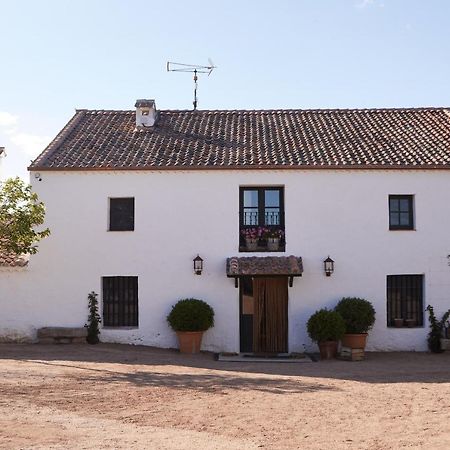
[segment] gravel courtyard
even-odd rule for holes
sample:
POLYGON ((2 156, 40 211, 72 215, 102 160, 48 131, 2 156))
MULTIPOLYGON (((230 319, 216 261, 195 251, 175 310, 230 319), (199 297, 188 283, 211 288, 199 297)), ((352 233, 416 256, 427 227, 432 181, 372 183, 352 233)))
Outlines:
POLYGON ((249 449, 257 448, 278 449, 383 449, 420 448, 437 450, 450 448, 450 352, 440 355, 412 353, 369 354, 364 362, 337 361, 299 364, 215 362, 211 354, 184 356, 174 351, 151 348, 101 344, 97 346, 80 346, 0 345, 0 447, 6 449, 90 449, 113 448, 136 449, 249 449))

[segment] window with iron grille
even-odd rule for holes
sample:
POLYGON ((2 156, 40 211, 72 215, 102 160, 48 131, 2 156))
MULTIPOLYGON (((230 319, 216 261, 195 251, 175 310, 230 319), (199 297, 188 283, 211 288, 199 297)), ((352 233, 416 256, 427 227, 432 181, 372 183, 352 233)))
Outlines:
POLYGON ((102 277, 102 284, 103 314, 103 325, 107 327, 138 327, 138 277, 134 276, 114 276, 112 277, 102 277))
POLYGON ((389 230, 414 230, 413 200, 413 195, 389 195, 389 230))
POLYGON ((423 326, 423 275, 387 275, 387 326, 407 326, 411 327, 418 326, 423 326))
POLYGON ((109 198, 109 231, 134 231, 134 215, 135 205, 134 198, 109 198))
MULTIPOLYGON (((242 232, 245 230, 250 230, 263 229, 267 232, 281 232, 280 246, 279 251, 284 251, 285 246, 284 225, 284 187, 241 187, 239 200, 240 210, 240 239, 239 243, 240 251, 246 251, 245 244, 245 239, 242 232)), ((258 247, 257 251, 268 251, 267 246, 267 241, 264 237, 260 237, 258 241, 258 247)))

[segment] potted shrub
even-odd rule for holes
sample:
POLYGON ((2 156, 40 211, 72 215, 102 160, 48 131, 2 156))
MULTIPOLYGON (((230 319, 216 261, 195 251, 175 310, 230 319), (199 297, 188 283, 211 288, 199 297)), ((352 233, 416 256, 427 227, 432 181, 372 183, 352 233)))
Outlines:
POLYGON ((342 317, 345 323, 345 333, 341 341, 344 347, 363 349, 365 349, 368 332, 372 327, 375 321, 375 311, 371 302, 364 299, 347 297, 340 300, 335 309, 342 317))
POLYGON ((267 249, 270 251, 275 251, 279 250, 279 248, 280 242, 284 235, 283 231, 280 229, 269 229, 265 228, 263 232, 263 238, 266 239, 267 243, 267 249))
POLYGON ((307 323, 307 330, 309 335, 312 340, 318 343, 321 359, 330 359, 335 358, 337 354, 338 342, 342 337, 345 331, 345 324, 343 318, 336 312, 325 308, 315 312, 309 319, 307 323))
POLYGON ((179 300, 173 307, 167 318, 167 320, 171 328, 176 332, 179 343, 179 348, 181 353, 198 353, 200 350, 203 333, 214 325, 214 311, 207 303, 201 300, 192 298, 179 300))
POLYGON ((436 318, 433 307, 429 304, 426 309, 429 313, 430 332, 429 332, 427 341, 428 343, 429 350, 434 353, 440 353, 444 351, 442 344, 444 340, 448 334, 446 327, 446 322, 450 316, 450 309, 445 313, 440 321, 436 318))

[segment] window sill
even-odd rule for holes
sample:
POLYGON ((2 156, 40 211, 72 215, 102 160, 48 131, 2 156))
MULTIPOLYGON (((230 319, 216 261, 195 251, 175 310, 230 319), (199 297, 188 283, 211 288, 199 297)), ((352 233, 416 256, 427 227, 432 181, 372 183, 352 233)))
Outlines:
POLYGON ((403 326, 399 327, 394 325, 388 325, 387 327, 390 329, 421 329, 426 328, 422 325, 412 326, 403 326))
POLYGON ((270 250, 266 247, 260 246, 258 246, 255 250, 249 249, 245 246, 240 246, 238 251, 244 253, 257 253, 255 252, 262 253, 276 253, 285 252, 285 246, 280 246, 279 249, 275 250, 270 250))
POLYGON ((389 228, 388 231, 416 231, 416 229, 414 228, 389 228))
POLYGON ((126 330, 137 330, 140 328, 137 326, 116 326, 118 327, 110 326, 105 326, 101 328, 104 330, 126 330))

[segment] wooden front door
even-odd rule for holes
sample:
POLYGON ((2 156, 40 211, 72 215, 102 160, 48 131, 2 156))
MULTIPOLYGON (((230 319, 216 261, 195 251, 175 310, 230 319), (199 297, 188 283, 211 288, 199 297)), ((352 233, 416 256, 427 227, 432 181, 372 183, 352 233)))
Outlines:
POLYGON ((266 353, 284 353, 288 351, 288 282, 287 277, 242 277, 241 281, 240 310, 240 340, 241 352, 266 353))

